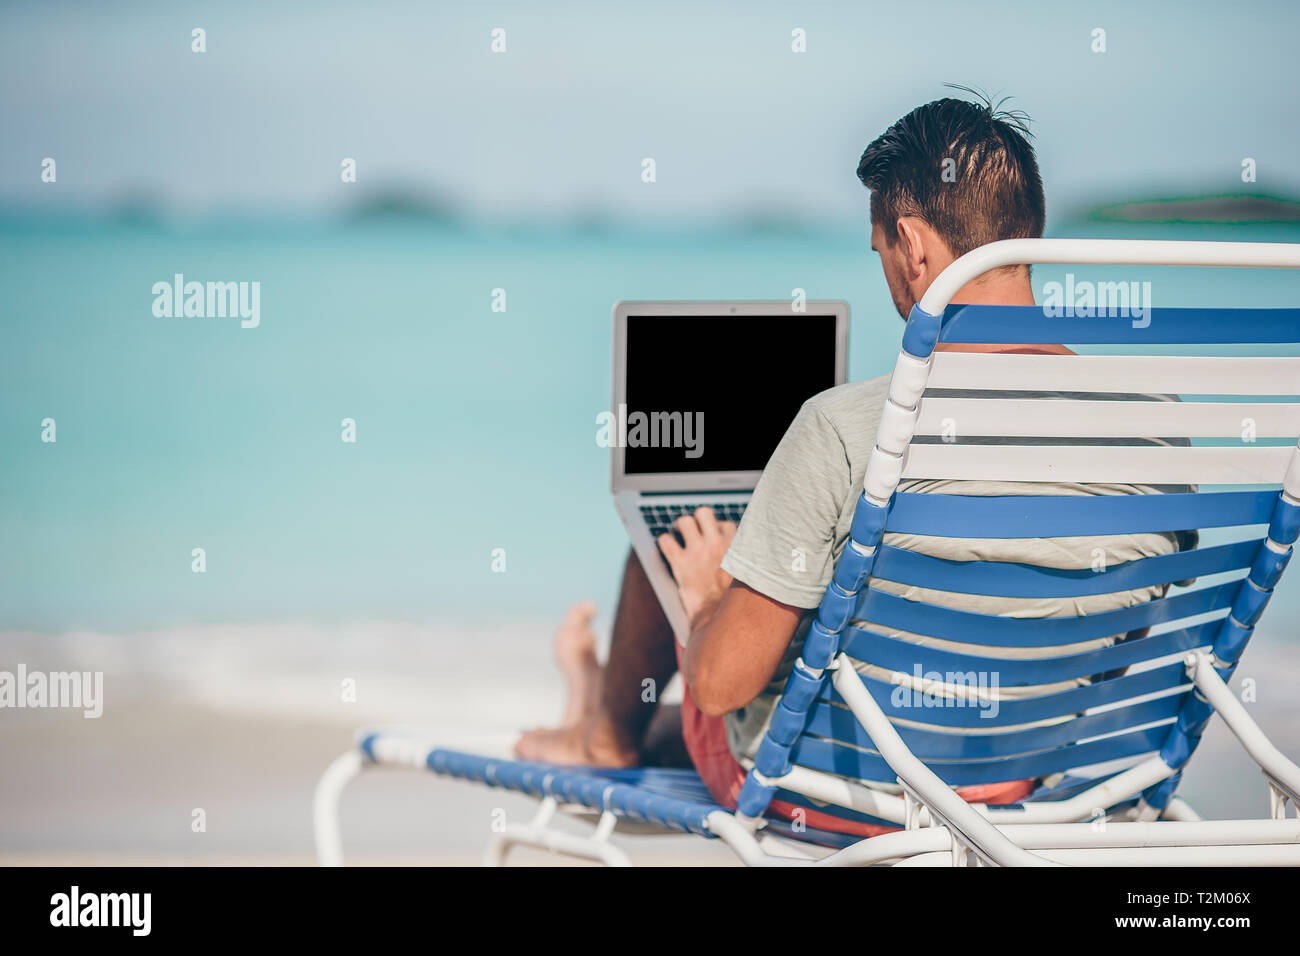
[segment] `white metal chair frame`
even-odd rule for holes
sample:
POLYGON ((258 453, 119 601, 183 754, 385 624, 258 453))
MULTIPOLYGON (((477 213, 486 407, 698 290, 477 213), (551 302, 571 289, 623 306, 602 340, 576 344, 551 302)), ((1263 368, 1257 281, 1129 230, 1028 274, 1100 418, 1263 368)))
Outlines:
MULTIPOLYGON (((1300 768, 1276 749, 1215 671, 1213 655, 1200 650, 1186 654, 1185 666, 1197 692, 1210 704, 1261 770, 1269 789, 1271 820, 1204 821, 1177 796, 1160 812, 1139 802, 1124 818, 1096 820, 1096 810, 1127 802, 1176 772, 1155 755, 1069 799, 999 809, 967 803, 912 753, 858 677, 849 659, 840 651, 829 668, 832 683, 897 777, 904 796, 896 796, 801 766, 762 782, 898 824, 901 831, 865 839, 815 860, 791 854, 776 841, 762 839, 763 820, 721 810, 708 815, 707 826, 749 865, 863 865, 898 861, 913 865, 1252 865, 1300 865, 1300 820, 1285 816, 1288 801, 1300 814, 1300 768)), ((991 243, 957 259, 932 283, 918 307, 930 316, 941 316, 955 293, 974 278, 1001 266, 1038 263, 1124 265, 1300 268, 1300 244, 1075 239, 1016 239, 991 243)), ((919 357, 902 350, 898 356, 876 442, 869 459, 863 490, 870 502, 888 504, 904 473, 903 460, 917 428, 921 402, 934 362, 933 355, 919 357)), ((336 760, 320 780, 315 797, 315 833, 322 865, 342 864, 337 805, 344 787, 367 765, 425 768, 428 746, 386 738, 376 741, 373 762, 352 751, 336 760)), ((614 865, 626 865, 627 857, 608 840, 621 821, 606 809, 590 838, 549 830, 546 825, 561 805, 548 797, 530 825, 512 825, 492 838, 485 862, 500 865, 513 845, 530 845, 614 865)), ((1283 501, 1300 505, 1300 447, 1292 447, 1286 455, 1283 501)))

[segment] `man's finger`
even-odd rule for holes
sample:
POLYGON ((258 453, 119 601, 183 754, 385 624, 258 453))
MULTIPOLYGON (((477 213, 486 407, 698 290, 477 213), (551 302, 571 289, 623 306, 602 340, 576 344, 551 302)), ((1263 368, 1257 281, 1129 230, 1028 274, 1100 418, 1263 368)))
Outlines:
POLYGON ((673 524, 677 531, 681 534, 686 545, 689 546, 694 542, 699 540, 701 536, 700 526, 696 519, 693 515, 683 515, 673 524))
POLYGON ((659 536, 656 541, 660 549, 670 566, 674 566, 676 560, 683 552, 682 546, 678 543, 675 537, 671 534, 666 533, 659 536))
POLYGON ((719 522, 712 508, 706 505, 697 509, 694 515, 705 537, 711 537, 718 534, 719 522))

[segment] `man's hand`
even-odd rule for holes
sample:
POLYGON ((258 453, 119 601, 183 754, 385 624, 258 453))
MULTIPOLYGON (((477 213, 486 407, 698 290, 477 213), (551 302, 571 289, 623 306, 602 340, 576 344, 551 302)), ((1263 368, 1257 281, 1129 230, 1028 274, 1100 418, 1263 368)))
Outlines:
POLYGON ((680 545, 671 534, 660 535, 657 542, 672 570, 693 633, 713 614, 732 580, 732 576, 721 569, 721 562, 738 528, 731 521, 718 521, 710 507, 698 508, 694 515, 683 515, 673 525, 685 543, 680 545))
POLYGON ((692 515, 679 518, 674 526, 684 540, 681 546, 670 533, 658 537, 658 544, 673 571, 691 625, 682 672, 697 707, 707 715, 721 715, 746 705, 770 682, 798 625, 803 610, 777 602, 737 581, 721 568, 721 561, 737 531, 734 522, 719 522, 710 508, 703 506, 692 515))

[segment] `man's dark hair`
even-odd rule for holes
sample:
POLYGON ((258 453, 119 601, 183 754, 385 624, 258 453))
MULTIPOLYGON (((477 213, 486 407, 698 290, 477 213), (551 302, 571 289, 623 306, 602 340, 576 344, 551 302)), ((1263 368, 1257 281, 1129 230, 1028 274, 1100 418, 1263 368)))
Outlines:
POLYGON ((956 257, 998 239, 1042 237, 1046 203, 1035 155, 1029 140, 1028 117, 1021 111, 1001 112, 982 93, 956 86, 981 98, 981 104, 947 97, 916 108, 891 126, 865 149, 857 170, 858 179, 871 191, 871 223, 881 225, 890 246, 898 240, 897 222, 900 217, 915 216, 930 224, 956 257))

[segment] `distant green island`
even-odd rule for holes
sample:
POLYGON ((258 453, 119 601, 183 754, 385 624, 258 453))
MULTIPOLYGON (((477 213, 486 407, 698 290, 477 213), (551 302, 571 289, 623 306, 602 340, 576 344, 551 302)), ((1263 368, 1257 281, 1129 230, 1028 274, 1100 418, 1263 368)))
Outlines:
POLYGON ((1143 223, 1280 223, 1300 221, 1300 201, 1271 196, 1234 194, 1213 196, 1152 199, 1103 205, 1089 211, 1087 218, 1093 221, 1143 223))
MULTIPOLYGON (((420 190, 402 183, 360 193, 350 202, 324 211, 326 218, 348 224, 400 224, 441 229, 484 229, 516 233, 561 231, 596 236, 626 231, 687 229, 697 233, 735 234, 764 237, 803 236, 861 228, 862 220, 815 221, 804 211, 777 204, 742 206, 697 221, 664 219, 638 220, 594 204, 564 212, 514 218, 507 215, 485 218, 447 191, 420 190)), ((1073 204, 1058 214, 1066 224, 1187 224, 1300 225, 1300 199, 1272 195, 1239 193, 1134 199, 1093 205, 1073 204)), ((224 221, 259 220, 257 215, 246 209, 229 211, 225 216, 198 213, 191 217, 178 215, 166 198, 143 189, 131 189, 100 207, 48 206, 0 206, 0 222, 37 222, 52 223, 100 220, 119 226, 168 228, 176 222, 191 224, 216 218, 224 221)), ((292 219, 291 212, 279 218, 292 219)))
POLYGON ((351 207, 347 216, 351 221, 404 220, 429 223, 448 224, 460 223, 461 212, 448 200, 425 193, 400 189, 389 189, 365 196, 351 207))

